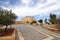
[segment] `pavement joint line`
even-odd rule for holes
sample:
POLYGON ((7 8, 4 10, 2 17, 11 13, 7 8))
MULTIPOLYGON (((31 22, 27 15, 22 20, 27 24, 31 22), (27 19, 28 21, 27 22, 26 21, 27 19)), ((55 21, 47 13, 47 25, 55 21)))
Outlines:
MULTIPOLYGON (((55 35, 55 33, 53 34, 45 32, 43 33, 49 34, 56 37, 60 38, 60 36, 59 35, 55 35)), ((39 28, 35 28, 38 29, 39 31, 39 28)), ((32 27, 32 26, 31 25, 31 27, 32 27)), ((42 30, 42 32, 43 32, 43 31, 42 30)))
POLYGON ((43 34, 48 36, 49 37, 45 40, 50 39, 50 40, 53 39, 55 38, 45 33, 35 29, 35 28, 32 27, 33 29, 43 34))
POLYGON ((22 34, 18 28, 17 30, 19 38, 19 40, 24 40, 24 38, 22 34))
POLYGON ((53 35, 53 33, 56 35, 60 36, 60 34, 53 32, 46 29, 44 30, 47 30, 49 33, 50 31, 53 35))
POLYGON ((45 40, 52 40, 54 38, 45 38, 47 39, 42 39, 45 40))
MULTIPOLYGON (((50 32, 49 31, 48 32, 44 32, 51 35, 60 38, 60 36, 54 33, 51 33, 51 31, 50 32), (49 32, 49 33, 48 32, 49 32)), ((39 29, 39 28, 36 28, 39 29)), ((42 30, 43 31, 43 30, 42 30)))

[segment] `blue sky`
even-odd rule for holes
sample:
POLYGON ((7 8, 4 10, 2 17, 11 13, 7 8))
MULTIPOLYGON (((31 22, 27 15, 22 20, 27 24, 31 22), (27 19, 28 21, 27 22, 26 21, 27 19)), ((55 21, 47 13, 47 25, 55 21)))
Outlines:
POLYGON ((34 16, 36 20, 37 19, 42 19, 49 18, 49 14, 52 13, 56 14, 56 15, 60 16, 60 0, 0 0, 0 7, 1 7, 8 10, 12 9, 12 10, 18 17, 17 21, 18 20, 19 20, 26 16, 34 16))

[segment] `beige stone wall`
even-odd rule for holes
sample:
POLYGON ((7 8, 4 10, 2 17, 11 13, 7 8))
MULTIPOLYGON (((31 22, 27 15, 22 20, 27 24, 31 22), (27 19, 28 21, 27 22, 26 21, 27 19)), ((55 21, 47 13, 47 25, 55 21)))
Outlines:
POLYGON ((15 21, 14 25, 15 24, 21 24, 21 21, 15 21))
POLYGON ((26 17, 22 19, 21 23, 26 23, 24 24, 29 23, 33 23, 31 22, 36 21, 33 16, 26 16, 26 17))
POLYGON ((25 24, 29 23, 29 24, 33 22, 34 21, 36 21, 33 16, 27 16, 20 21, 15 21, 14 25, 15 24, 25 24))

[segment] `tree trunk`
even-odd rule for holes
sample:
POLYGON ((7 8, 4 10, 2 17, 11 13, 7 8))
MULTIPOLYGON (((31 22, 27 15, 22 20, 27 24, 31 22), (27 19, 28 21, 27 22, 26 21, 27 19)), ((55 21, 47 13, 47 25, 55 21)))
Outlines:
POLYGON ((12 25, 10 25, 10 28, 12 28, 12 25))
POLYGON ((6 25, 5 32, 7 29, 8 25, 6 25))

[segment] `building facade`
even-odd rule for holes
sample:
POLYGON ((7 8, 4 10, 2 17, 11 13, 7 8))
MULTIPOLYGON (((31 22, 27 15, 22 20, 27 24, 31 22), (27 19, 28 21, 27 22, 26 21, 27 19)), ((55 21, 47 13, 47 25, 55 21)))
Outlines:
POLYGON ((29 23, 29 24, 33 22, 34 21, 36 21, 33 16, 27 16, 21 20, 21 23, 25 24, 29 23))

